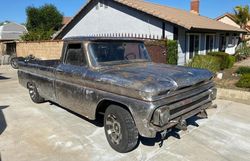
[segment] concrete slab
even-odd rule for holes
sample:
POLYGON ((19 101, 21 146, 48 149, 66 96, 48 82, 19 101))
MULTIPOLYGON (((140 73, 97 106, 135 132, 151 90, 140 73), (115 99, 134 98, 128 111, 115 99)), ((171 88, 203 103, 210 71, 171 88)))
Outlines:
POLYGON ((193 118, 189 120, 188 132, 172 132, 161 148, 157 145, 160 143, 154 140, 144 139, 137 149, 132 152, 125 154, 120 154, 111 149, 106 140, 103 128, 71 113, 57 106, 47 103, 36 105, 30 99, 27 90, 19 86, 16 75, 16 71, 6 67, 0 67, 0 76, 11 79, 0 79, 0 149, 2 161, 77 161, 83 160, 98 161, 103 160, 114 161, 118 160, 123 161, 141 160, 150 161, 166 160, 177 161, 233 161, 237 160, 242 161, 246 161, 250 160, 250 106, 244 104, 221 100, 217 100, 218 108, 209 110, 209 119, 201 120, 197 120, 193 118))

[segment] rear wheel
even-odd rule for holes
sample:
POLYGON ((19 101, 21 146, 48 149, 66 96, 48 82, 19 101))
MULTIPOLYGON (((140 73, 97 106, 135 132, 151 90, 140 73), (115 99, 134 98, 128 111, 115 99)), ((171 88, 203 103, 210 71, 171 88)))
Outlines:
POLYGON ((130 113, 125 109, 119 106, 115 105, 110 105, 112 106, 109 106, 105 113, 104 121, 104 125, 106 137, 111 147, 115 150, 121 153, 125 153, 130 151, 134 149, 137 146, 139 134, 134 121, 130 113))
POLYGON ((17 58, 11 58, 10 63, 12 67, 12 68, 17 69, 18 69, 18 67, 17 58))
POLYGON ((43 103, 45 101, 44 98, 42 98, 39 94, 35 85, 36 84, 29 83, 28 85, 29 93, 31 98, 34 103, 43 103))

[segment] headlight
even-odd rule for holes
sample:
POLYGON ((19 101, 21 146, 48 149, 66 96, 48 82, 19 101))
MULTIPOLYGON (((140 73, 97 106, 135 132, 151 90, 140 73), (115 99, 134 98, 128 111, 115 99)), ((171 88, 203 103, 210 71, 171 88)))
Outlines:
POLYGON ((156 109, 153 115, 153 121, 152 119, 153 124, 159 126, 163 126, 169 122, 170 115, 170 111, 169 107, 165 106, 161 106, 163 107, 158 107, 160 108, 156 109))
POLYGON ((215 100, 217 96, 217 89, 215 88, 213 88, 209 90, 210 92, 210 98, 213 100, 215 100))

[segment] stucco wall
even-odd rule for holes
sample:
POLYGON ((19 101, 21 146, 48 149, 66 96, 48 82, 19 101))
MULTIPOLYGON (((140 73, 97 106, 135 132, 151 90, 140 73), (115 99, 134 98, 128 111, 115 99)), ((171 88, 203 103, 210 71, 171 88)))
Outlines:
POLYGON ((225 16, 223 18, 219 19, 219 21, 224 23, 227 24, 240 28, 240 26, 231 19, 229 17, 225 16))
POLYGON ((5 51, 6 45, 4 43, 0 43, 0 57, 2 54, 3 56, 5 51))
MULTIPOLYGON (((99 3, 89 11, 87 15, 86 15, 66 34, 64 38, 72 36, 101 36, 110 35, 108 36, 123 35, 121 34, 128 36, 129 35, 134 37, 140 35, 140 37, 148 37, 151 35, 152 38, 161 38, 162 34, 162 21, 153 17, 123 6, 117 4, 113 2, 109 1, 108 3, 108 7, 99 3)), ((166 23, 165 27, 166 29, 166 34, 165 34, 168 39, 173 39, 173 25, 166 23)))
POLYGON ((18 42, 16 46, 16 50, 18 58, 19 57, 25 57, 31 54, 35 56, 37 58, 39 58, 43 60, 52 59, 59 59, 61 55, 63 44, 63 42, 61 41, 46 41, 42 42, 18 42))

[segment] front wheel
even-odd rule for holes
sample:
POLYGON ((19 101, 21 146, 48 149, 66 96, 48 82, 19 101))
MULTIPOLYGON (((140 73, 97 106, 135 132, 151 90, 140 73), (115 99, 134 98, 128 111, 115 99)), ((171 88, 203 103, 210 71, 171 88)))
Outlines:
POLYGON ((137 146, 139 134, 134 121, 130 113, 125 109, 119 106, 115 105, 110 105, 112 106, 109 106, 105 113, 104 121, 104 125, 106 137, 111 147, 118 152, 123 153, 124 153, 128 152, 132 150, 137 146))

